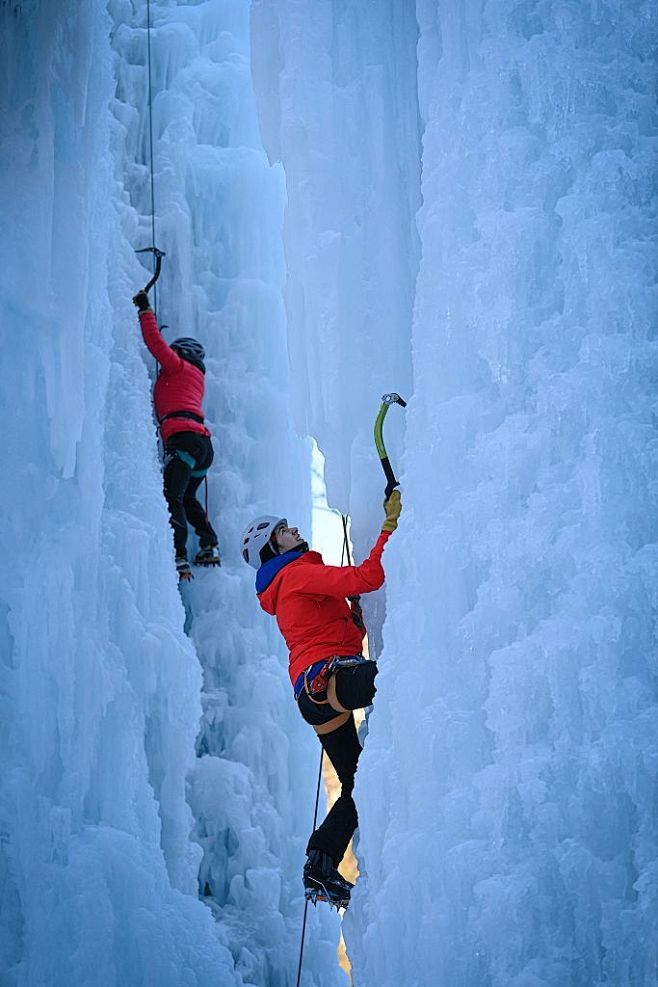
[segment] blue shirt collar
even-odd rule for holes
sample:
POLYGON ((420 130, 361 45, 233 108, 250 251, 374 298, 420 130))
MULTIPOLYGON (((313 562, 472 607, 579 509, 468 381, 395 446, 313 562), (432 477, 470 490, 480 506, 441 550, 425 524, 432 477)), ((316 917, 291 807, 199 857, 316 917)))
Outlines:
POLYGON ((256 590, 257 594, 262 593, 271 583, 280 570, 290 563, 294 561, 304 553, 298 549, 292 549, 285 553, 268 560, 259 569, 256 576, 256 590))

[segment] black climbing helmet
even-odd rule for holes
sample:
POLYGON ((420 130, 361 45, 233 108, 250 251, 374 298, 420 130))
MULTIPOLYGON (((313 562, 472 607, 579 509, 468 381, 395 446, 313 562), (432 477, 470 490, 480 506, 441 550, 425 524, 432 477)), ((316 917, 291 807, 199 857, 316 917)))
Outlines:
POLYGON ((182 358, 196 364, 203 363, 205 356, 205 351, 203 345, 197 340, 191 337, 181 337, 171 342, 171 348, 182 358))

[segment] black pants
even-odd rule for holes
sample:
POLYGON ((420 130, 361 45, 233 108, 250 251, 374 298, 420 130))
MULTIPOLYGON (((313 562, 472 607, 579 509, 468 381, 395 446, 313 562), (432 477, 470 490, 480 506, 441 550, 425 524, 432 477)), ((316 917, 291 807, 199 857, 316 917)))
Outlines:
MULTIPOLYGON (((335 769, 341 784, 341 793, 322 824, 312 834, 307 847, 307 853, 314 849, 322 850, 331 856, 337 867, 342 859, 358 823, 357 811, 352 795, 358 759, 361 752, 353 715, 338 730, 318 736, 323 748, 335 769)), ((373 660, 350 668, 341 669, 335 674, 336 696, 341 706, 350 710, 363 708, 371 704, 376 690, 374 679, 377 673, 377 665, 373 660)))
POLYGON ((188 521, 199 537, 200 548, 218 545, 217 536, 208 520, 204 509, 195 497, 204 476, 193 476, 193 472, 207 470, 213 461, 213 450, 210 437, 192 432, 176 432, 167 442, 165 451, 164 490, 170 513, 170 520, 174 534, 175 553, 177 558, 186 558, 187 527, 188 521), (179 450, 184 453, 188 461, 177 454, 179 450), (190 458, 194 461, 194 466, 189 462, 190 458))

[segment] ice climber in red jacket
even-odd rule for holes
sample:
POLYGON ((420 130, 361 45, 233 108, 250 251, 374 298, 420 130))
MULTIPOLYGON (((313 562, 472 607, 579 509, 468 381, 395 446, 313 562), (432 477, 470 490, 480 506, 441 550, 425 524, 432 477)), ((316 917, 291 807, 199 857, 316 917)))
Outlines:
POLYGON ((213 460, 211 434, 204 421, 202 402, 204 394, 205 354, 202 344, 190 337, 180 337, 169 346, 161 335, 146 292, 141 291, 132 299, 138 310, 140 325, 145 344, 161 367, 153 392, 154 407, 164 447, 164 492, 168 504, 173 531, 177 571, 181 578, 189 578, 191 573, 186 550, 188 521, 199 537, 199 551, 194 561, 201 565, 219 565, 218 540, 205 511, 197 499, 196 493, 213 460))
POLYGON ((395 489, 384 505, 386 516, 381 532, 367 559, 358 566, 337 567, 325 565, 319 552, 311 551, 296 527, 290 528, 286 519, 270 515, 255 519, 245 532, 242 545, 243 558, 257 571, 256 590, 261 607, 275 618, 290 652, 289 672, 300 714, 315 730, 341 781, 341 793, 324 821, 309 838, 304 875, 305 894, 310 901, 327 900, 334 905, 347 905, 352 885, 337 871, 358 821, 352 794, 360 747, 352 711, 371 705, 375 691, 376 662, 364 658, 361 652, 365 630, 358 606, 350 605, 346 599, 379 589, 385 579, 381 558, 386 541, 396 527, 401 508, 400 493, 395 489))

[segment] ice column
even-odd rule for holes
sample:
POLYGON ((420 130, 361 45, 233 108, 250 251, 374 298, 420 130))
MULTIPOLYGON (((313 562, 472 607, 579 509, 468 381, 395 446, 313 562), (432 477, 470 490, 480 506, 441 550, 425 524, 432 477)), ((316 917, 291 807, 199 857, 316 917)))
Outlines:
MULTIPOLYGON (((419 157, 420 153, 415 54, 417 27, 413 5, 382 0, 369 5, 353 0, 339 4, 325 0, 303 4, 280 0, 252 3, 252 64, 262 135, 270 160, 283 162, 287 194, 284 233, 287 274, 285 293, 295 427, 303 434, 312 434, 326 458, 327 495, 330 506, 351 514, 355 556, 359 561, 370 549, 381 523, 384 481, 374 447, 372 428, 383 392, 409 393, 411 382, 410 331, 418 253, 415 214, 420 204, 419 157)), ((364 600, 375 652, 379 650, 383 598, 364 600)), ((391 457, 397 462, 402 451, 403 416, 391 415, 386 426, 391 457)))
MULTIPOLYGON (((303 910, 301 872, 311 823, 320 749, 295 708, 287 671, 287 653, 274 621, 260 611, 254 591, 255 572, 240 557, 240 539, 245 526, 258 514, 277 513, 308 529, 310 520, 310 446, 292 433, 289 408, 289 374, 283 294, 284 262, 281 236, 285 191, 281 166, 270 166, 261 145, 250 73, 249 4, 208 2, 199 4, 152 4, 153 110, 158 245, 167 252, 157 300, 166 338, 190 334, 202 340, 206 350, 206 419, 214 437, 216 457, 208 478, 209 513, 220 538, 222 570, 196 571, 189 593, 193 614, 191 634, 203 669, 203 714, 196 746, 198 757, 190 777, 189 797, 195 820, 192 837, 203 850, 198 889, 228 938, 237 967, 245 982, 273 987, 290 983, 295 975, 303 910)), ((145 36, 143 16, 127 21, 117 5, 114 43, 120 58, 115 112, 125 133, 125 193, 140 215, 138 232, 144 243, 150 242, 148 144, 145 118, 134 111, 145 99, 145 36)), ((321 911, 311 916, 312 948, 304 965, 309 984, 332 987, 339 975, 334 951, 338 938, 338 918, 321 911)), ((197 544, 191 537, 188 549, 192 558, 197 544)))
POLYGON ((0 757, 3 791, 0 807, 0 963, 4 984, 31 985, 178 983, 183 968, 190 984, 241 982, 220 931, 196 897, 196 873, 201 852, 189 840, 192 817, 184 795, 199 715, 200 670, 193 650, 182 632, 182 613, 171 563, 171 545, 151 429, 147 376, 139 354, 126 270, 138 277, 138 267, 117 220, 112 147, 115 134, 108 108, 114 88, 109 16, 103 4, 5 5, 0 15, 3 75, 0 95, 3 124, 0 194, 3 219, 1 308, 3 387, 0 405, 7 470, 7 506, 2 522, 0 757))
POLYGON ((418 216, 422 250, 413 332, 413 398, 408 414, 404 480, 407 514, 388 555, 388 610, 376 707, 356 787, 366 881, 360 883, 348 919, 347 940, 357 982, 364 987, 408 983, 507 987, 654 984, 656 963, 655 525, 655 302, 654 65, 655 11, 649 3, 488 3, 455 5, 419 2, 419 98, 423 123, 423 205, 418 216))

